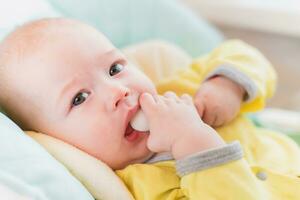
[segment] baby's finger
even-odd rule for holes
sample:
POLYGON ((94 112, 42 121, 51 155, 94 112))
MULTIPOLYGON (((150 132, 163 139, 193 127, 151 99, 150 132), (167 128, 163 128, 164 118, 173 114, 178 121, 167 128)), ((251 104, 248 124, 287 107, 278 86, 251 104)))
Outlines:
POLYGON ((221 116, 217 114, 216 113, 215 119, 212 126, 214 127, 218 127, 222 125, 223 125, 224 121, 224 118, 221 116))
POLYGON ((164 97, 171 99, 173 99, 177 101, 179 101, 179 98, 178 97, 175 93, 171 91, 168 91, 164 93, 164 97))
POLYGON ((151 94, 147 93, 142 93, 140 96, 139 100, 141 108, 142 108, 142 110, 146 112, 146 113, 151 111, 154 106, 155 106, 156 102, 154 98, 151 94))
POLYGON ((216 114, 211 112, 210 113, 208 109, 206 109, 203 114, 203 118, 202 118, 205 123, 211 126, 213 125, 216 119, 216 114))
POLYGON ((193 104, 193 100, 191 96, 187 94, 183 94, 180 98, 186 103, 189 104, 193 104))

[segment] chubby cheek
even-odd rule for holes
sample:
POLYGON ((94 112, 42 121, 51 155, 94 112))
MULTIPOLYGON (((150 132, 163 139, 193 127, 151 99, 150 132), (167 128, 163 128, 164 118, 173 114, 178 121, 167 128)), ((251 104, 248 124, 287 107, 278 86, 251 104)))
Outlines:
POLYGON ((88 112, 89 108, 86 107, 84 110, 86 112, 81 112, 73 113, 72 118, 67 123, 63 123, 64 129, 60 130, 65 141, 75 146, 89 154, 93 156, 99 156, 99 154, 105 150, 107 146, 111 145, 111 141, 116 139, 109 133, 113 131, 107 118, 98 115, 94 112, 88 112))
POLYGON ((84 147, 86 148, 86 152, 92 156, 104 162, 108 165, 112 167, 113 167, 117 166, 119 162, 122 162, 122 158, 117 157, 122 154, 122 152, 126 151, 122 145, 122 141, 118 138, 114 137, 113 134, 106 132, 98 132, 97 134, 93 134, 89 139, 88 146, 84 147))
POLYGON ((82 139, 85 140, 86 149, 95 155, 99 155, 100 154, 109 147, 112 149, 113 147, 111 142, 117 140, 115 139, 114 134, 110 134, 113 132, 112 127, 112 126, 107 123, 103 123, 103 122, 105 122, 104 118, 101 124, 101 122, 91 123, 86 129, 85 134, 82 139))

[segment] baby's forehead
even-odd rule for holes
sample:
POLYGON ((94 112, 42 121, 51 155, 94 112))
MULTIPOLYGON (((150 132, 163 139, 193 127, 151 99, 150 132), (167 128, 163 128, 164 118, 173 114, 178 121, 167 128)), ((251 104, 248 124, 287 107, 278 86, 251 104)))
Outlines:
MULTIPOLYGON (((5 50, 6 60, 12 63, 17 62, 22 65, 26 60, 35 61, 40 67, 44 63, 39 63, 39 61, 43 61, 49 63, 49 65, 52 61, 54 66, 58 62, 64 62, 64 64, 69 63, 80 62, 78 58, 80 57, 86 56, 87 60, 91 60, 89 57, 97 56, 95 54, 99 54, 107 52, 109 50, 115 48, 105 36, 95 29, 87 25, 74 20, 60 19, 51 19, 47 20, 41 20, 24 25, 13 32, 5 39, 5 50)), ((31 67, 35 65, 35 63, 31 63, 31 67)))
POLYGON ((19 78, 23 78, 25 79, 29 77, 35 80, 45 81, 43 78, 49 79, 51 74, 55 79, 64 79, 63 75, 67 75, 68 69, 77 69, 71 73, 79 73, 78 69, 88 66, 88 62, 92 61, 97 55, 104 53, 114 48, 107 38, 98 31, 87 25, 74 20, 58 19, 51 19, 49 20, 41 20, 27 24, 17 29, 8 36, 2 44, 0 48, 2 49, 0 61, 2 60, 1 64, 7 61, 7 70, 6 74, 15 80, 19 78), (48 73, 51 69, 53 73, 48 73), (18 77, 14 76, 18 73, 18 77))
POLYGON ((111 44, 107 38, 101 33, 92 27, 88 25, 82 23, 75 20, 63 19, 46 19, 32 22, 24 25, 18 28, 7 36, 4 41, 0 48, 4 46, 5 55, 15 58, 26 57, 31 55, 35 52, 40 52, 45 47, 52 47, 55 51, 54 47, 63 48, 62 44, 73 44, 75 49, 75 43, 80 45, 80 41, 82 43, 89 41, 91 44, 95 43, 101 46, 107 46, 111 44))

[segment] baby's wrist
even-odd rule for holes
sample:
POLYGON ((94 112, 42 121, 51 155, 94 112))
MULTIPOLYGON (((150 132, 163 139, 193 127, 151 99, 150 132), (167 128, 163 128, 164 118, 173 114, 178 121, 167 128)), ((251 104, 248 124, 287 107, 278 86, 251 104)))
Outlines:
POLYGON ((210 132, 204 133, 207 135, 203 135, 203 133, 201 133, 194 135, 192 134, 179 139, 174 142, 171 147, 171 152, 175 160, 178 160, 198 152, 205 151, 209 149, 220 147, 225 145, 226 144, 224 140, 214 131, 213 132, 209 131, 210 132))

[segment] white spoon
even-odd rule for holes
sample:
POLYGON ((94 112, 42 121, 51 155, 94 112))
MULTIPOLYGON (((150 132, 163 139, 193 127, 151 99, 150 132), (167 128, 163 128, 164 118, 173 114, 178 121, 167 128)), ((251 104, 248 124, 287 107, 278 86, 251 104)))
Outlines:
POLYGON ((146 132, 144 131, 149 131, 149 126, 145 115, 141 109, 140 109, 132 119, 130 122, 131 125, 133 129, 138 130, 136 131, 146 132))

